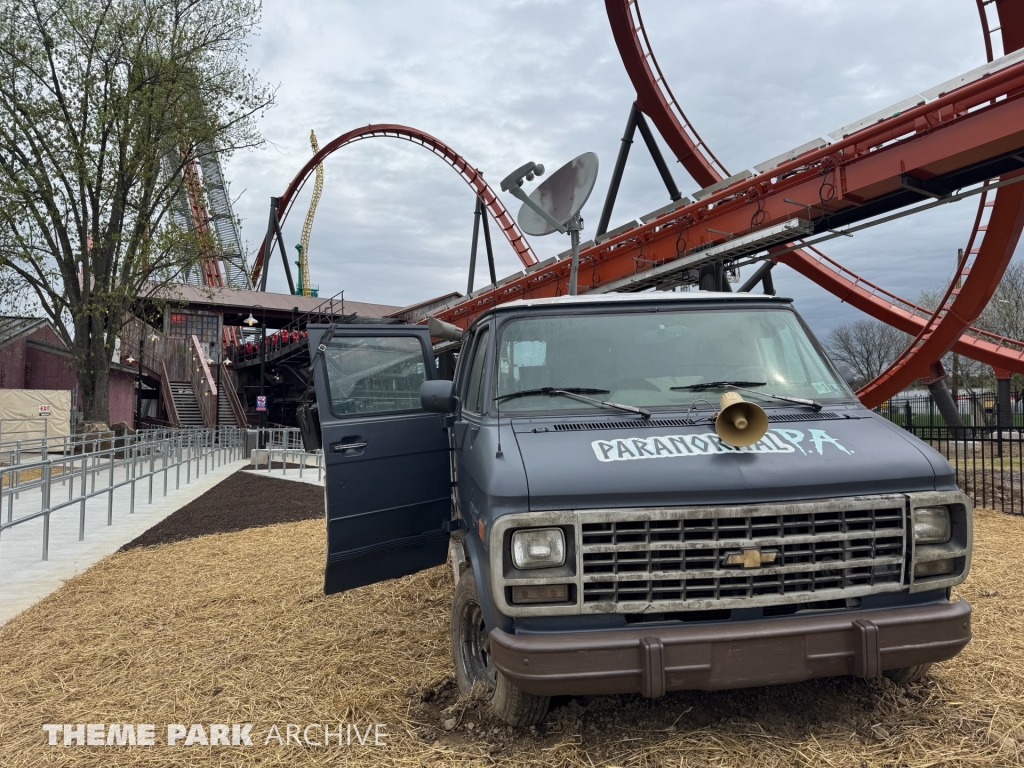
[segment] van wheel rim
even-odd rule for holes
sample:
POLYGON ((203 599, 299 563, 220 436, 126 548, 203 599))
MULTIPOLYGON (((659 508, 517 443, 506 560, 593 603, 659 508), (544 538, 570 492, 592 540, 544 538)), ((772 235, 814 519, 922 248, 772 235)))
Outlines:
POLYGON ((486 650, 487 635, 480 606, 474 602, 467 602, 463 608, 461 620, 461 662, 467 678, 472 684, 481 679, 492 689, 496 684, 496 671, 492 663, 490 654, 486 650))

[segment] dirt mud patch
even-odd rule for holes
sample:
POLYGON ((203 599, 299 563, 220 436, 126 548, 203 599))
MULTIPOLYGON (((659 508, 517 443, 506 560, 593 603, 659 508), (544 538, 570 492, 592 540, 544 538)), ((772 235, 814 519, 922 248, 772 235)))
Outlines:
POLYGON ((166 544, 202 536, 312 519, 324 519, 323 489, 318 486, 288 482, 240 471, 233 474, 220 483, 122 547, 119 551, 126 551, 134 548, 166 544))

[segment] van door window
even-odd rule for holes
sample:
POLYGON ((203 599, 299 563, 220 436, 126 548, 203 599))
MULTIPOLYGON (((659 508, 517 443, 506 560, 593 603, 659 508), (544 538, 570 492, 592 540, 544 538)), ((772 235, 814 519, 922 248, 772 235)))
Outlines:
POLYGON ((348 415, 420 411, 420 386, 427 378, 423 348, 419 339, 413 336, 366 336, 332 339, 325 354, 332 413, 339 417, 348 415))
POLYGON ((459 354, 459 360, 453 380, 456 388, 456 393, 464 405, 466 397, 466 387, 469 376, 468 366, 471 361, 473 345, 478 335, 469 333, 463 338, 461 348, 459 354))
POLYGON ((485 377, 486 346, 489 335, 489 328, 484 328, 477 336, 470 368, 465 398, 464 409, 472 413, 480 413, 484 399, 483 388, 485 377))

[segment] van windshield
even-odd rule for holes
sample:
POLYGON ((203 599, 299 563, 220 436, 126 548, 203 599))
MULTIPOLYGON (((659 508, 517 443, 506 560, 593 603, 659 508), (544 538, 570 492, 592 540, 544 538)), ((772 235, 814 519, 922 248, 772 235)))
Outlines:
MULTIPOLYGON (((634 406, 651 407, 674 407, 708 403, 716 407, 724 388, 684 389, 688 386, 725 381, 751 385, 762 392, 826 402, 853 399, 853 394, 812 342, 794 313, 787 310, 757 309, 702 310, 563 315, 516 318, 502 325, 499 346, 497 389, 501 413, 601 409, 600 405, 543 392, 508 398, 514 393, 547 388, 586 388, 603 392, 592 397, 634 406)), ((765 405, 778 402, 744 391, 742 397, 765 405)))

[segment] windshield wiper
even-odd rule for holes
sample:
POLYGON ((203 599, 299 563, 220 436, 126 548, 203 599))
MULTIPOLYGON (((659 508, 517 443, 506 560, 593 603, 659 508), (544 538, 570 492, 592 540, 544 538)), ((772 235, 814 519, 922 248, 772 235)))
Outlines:
POLYGON ((608 394, 610 390, 592 388, 576 387, 565 387, 561 388, 541 387, 519 391, 497 396, 494 400, 501 401, 525 396, 538 395, 550 395, 551 393, 568 394, 608 394))
POLYGON ((605 394, 610 390, 580 387, 557 388, 549 387, 543 387, 510 393, 496 397, 495 402, 533 395, 560 395, 587 402, 601 405, 640 415, 645 419, 651 418, 651 412, 641 408, 584 396, 584 394, 605 394))
POLYGON ((814 400, 785 396, 748 389, 753 386, 763 386, 767 382, 729 381, 719 381, 669 388, 675 391, 701 391, 712 388, 726 389, 731 388, 737 389, 773 399, 810 407, 817 411, 822 409, 822 404, 814 400))
POLYGON ((736 380, 738 381, 718 381, 701 383, 683 386, 678 386, 670 387, 670 390, 677 391, 687 391, 685 390, 699 391, 711 388, 716 388, 735 387, 739 388, 759 386, 764 386, 767 382, 747 381, 736 380))

